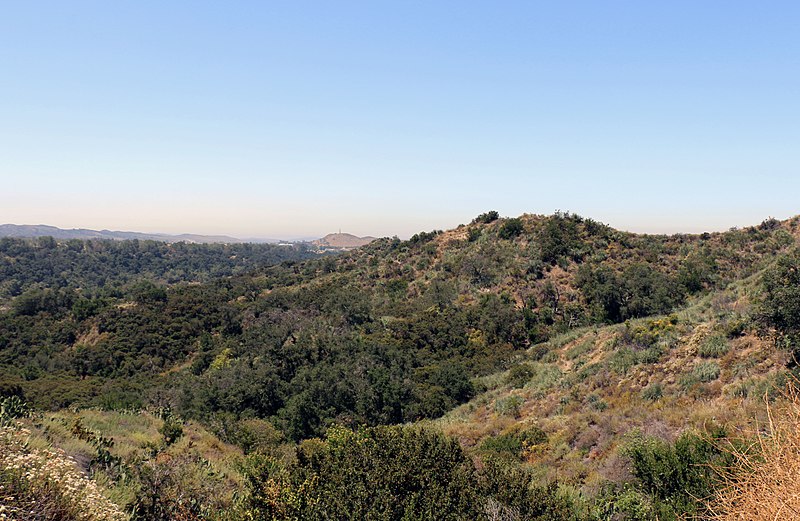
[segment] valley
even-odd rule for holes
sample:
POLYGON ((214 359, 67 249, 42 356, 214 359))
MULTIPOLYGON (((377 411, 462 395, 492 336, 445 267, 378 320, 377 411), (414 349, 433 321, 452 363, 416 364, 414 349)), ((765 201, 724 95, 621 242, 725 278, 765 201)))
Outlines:
MULTIPOLYGON (((34 461, 31 450, 64 451, 82 477, 95 484, 122 519, 668 519, 710 514, 717 485, 714 468, 731 464, 727 444, 747 443, 767 419, 765 403, 777 403, 794 376, 797 321, 798 218, 716 233, 665 236, 631 234, 574 214, 527 215, 507 219, 489 211, 452 230, 418 233, 406 241, 384 237, 336 255, 318 256, 300 247, 243 244, 205 245, 10 238, 0 239, 0 390, 3 396, 4 447, 34 461), (27 429, 30 446, 14 444, 20 429, 27 429)), ((5 469, 4 482, 31 490, 13 470, 5 469)), ((55 487, 54 505, 72 509, 55 487)))

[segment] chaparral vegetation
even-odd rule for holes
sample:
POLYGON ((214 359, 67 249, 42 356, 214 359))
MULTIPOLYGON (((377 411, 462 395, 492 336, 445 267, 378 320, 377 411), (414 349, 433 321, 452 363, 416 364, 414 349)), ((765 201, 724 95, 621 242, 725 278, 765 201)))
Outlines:
POLYGON ((799 509, 793 489, 800 461, 796 382, 800 352, 800 219, 768 220, 756 226, 719 233, 665 236, 629 234, 572 213, 504 218, 492 210, 453 230, 422 232, 405 241, 387 237, 351 251, 322 256, 302 246, 161 244, 156 242, 2 238, 0 242, 0 513, 2 519, 263 520, 395 519, 402 520, 633 520, 706 519, 791 518, 799 509))

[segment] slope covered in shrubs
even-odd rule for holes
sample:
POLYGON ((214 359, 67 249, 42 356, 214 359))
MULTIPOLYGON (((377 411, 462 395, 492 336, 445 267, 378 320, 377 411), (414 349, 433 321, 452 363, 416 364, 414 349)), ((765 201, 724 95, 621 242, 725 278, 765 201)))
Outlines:
MULTIPOLYGON (((120 468, 136 469, 135 490, 153 490, 145 499, 114 484, 129 511, 170 512, 210 519, 246 508, 257 518, 323 517, 331 508, 360 513, 376 496, 417 518, 432 518, 427 505, 463 494, 477 499, 466 507, 453 500, 453 516, 499 519, 626 518, 668 518, 695 511, 697 505, 679 494, 657 495, 636 458, 674 461, 675 451, 688 450, 700 465, 717 456, 700 442, 683 442, 684 431, 732 433, 759 412, 760 396, 787 377, 796 330, 785 306, 796 299, 794 272, 799 221, 767 221, 756 227, 704 235, 648 236, 619 232, 592 220, 565 213, 504 219, 490 212, 455 230, 417 234, 409 240, 383 239, 341 256, 253 267, 253 271, 197 284, 170 284, 145 278, 108 292, 87 292, 71 287, 41 287, 12 297, 0 315, 0 375, 3 394, 25 400, 40 411, 95 406, 109 414, 145 410, 160 414, 156 436, 163 450, 139 440, 128 454, 95 445, 88 461, 103 460, 105 479, 117 480, 120 468), (237 446, 248 458, 215 493, 204 487, 215 481, 201 478, 203 465, 180 432, 188 424, 212 433, 223 446, 237 446), (422 458, 420 475, 379 462, 387 453, 413 459, 414 443, 444 447, 454 465, 445 470, 422 458), (232 487, 248 491, 248 502, 208 503, 201 498, 225 498, 232 487), (422 483, 433 485, 447 473, 436 501, 410 490, 422 483), (362 497, 343 498, 344 490, 378 479, 386 479, 362 497), (443 417, 425 427, 381 427, 443 417), (377 466, 346 467, 348 458, 374 461, 377 466), (514 503, 524 489, 539 499, 514 503), (399 482, 411 491, 393 498, 399 482), (193 470, 185 475, 169 462, 193 470), (178 498, 180 489, 196 491, 178 498)), ((711 493, 704 476, 689 479, 693 494, 711 493)))

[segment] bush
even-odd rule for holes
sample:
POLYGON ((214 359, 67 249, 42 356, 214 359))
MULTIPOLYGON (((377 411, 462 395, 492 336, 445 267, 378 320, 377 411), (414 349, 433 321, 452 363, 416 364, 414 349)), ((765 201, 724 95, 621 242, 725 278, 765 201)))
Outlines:
POLYGON ((658 516, 651 497, 629 485, 623 486, 613 483, 603 485, 599 494, 593 499, 588 518, 593 521, 621 520, 642 521, 658 521, 658 516))
POLYGON ((698 354, 705 358, 720 357, 724 355, 728 352, 729 348, 727 341, 722 335, 712 335, 701 344, 698 349, 698 354))
POLYGON ((782 519, 797 518, 796 513, 800 511, 800 497, 797 493, 797 484, 800 480, 800 400, 796 387, 790 386, 784 396, 785 400, 776 407, 769 408, 770 428, 766 433, 762 425, 749 434, 759 442, 745 445, 758 450, 744 450, 736 444, 730 444, 729 449, 732 454, 733 464, 728 463, 715 465, 715 470, 721 474, 726 486, 718 488, 715 495, 709 502, 716 519, 723 521, 746 519, 782 519))
POLYGON ((540 232, 539 240, 542 260, 549 264, 557 264, 561 259, 568 258, 579 260, 581 256, 581 243, 579 230, 577 225, 580 217, 564 212, 557 212, 546 220, 540 232))
POLYGON ((633 474, 637 479, 642 490, 652 498, 658 519, 664 520, 669 519, 673 520, 701 513, 704 505, 697 499, 708 497, 719 484, 716 473, 711 465, 727 465, 731 459, 730 454, 721 448, 719 442, 726 434, 718 428, 705 437, 685 432, 673 444, 654 438, 644 437, 637 433, 633 434, 623 452, 631 461, 633 474))
POLYGON ((512 239, 522 234, 524 227, 521 219, 517 218, 513 218, 505 221, 498 231, 498 236, 502 239, 512 239))
POLYGON ((178 418, 174 417, 170 411, 166 409, 166 412, 162 415, 163 419, 163 424, 157 431, 163 436, 165 444, 168 446, 174 443, 183 436, 183 428, 182 423, 178 418))
POLYGON ((481 450, 494 453, 514 459, 523 458, 525 453, 535 446, 547 443, 548 438, 545 432, 540 428, 536 426, 532 426, 520 429, 515 429, 497 436, 487 438, 480 446, 481 450))
POLYGON ((660 399, 663 395, 663 389, 661 383, 655 383, 641 390, 641 397, 646 400, 653 401, 660 399))
POLYGON ((276 428, 270 423, 264 420, 256 418, 251 418, 238 421, 235 426, 235 429, 232 435, 232 441, 242 448, 245 453, 258 452, 268 452, 274 449, 286 440, 283 433, 276 428))
POLYGON ((705 383, 715 380, 720 376, 720 368, 717 363, 709 361, 710 362, 700 362, 694 369, 692 373, 694 377, 696 377, 698 381, 705 383))
POLYGON ((475 224, 481 223, 486 224, 496 221, 499 217, 499 213, 493 210, 481 214, 476 217, 471 223, 475 224))
POLYGON ((295 516, 301 519, 329 519, 332 512, 341 519, 477 519, 480 495, 472 466, 456 441, 434 432, 415 428, 379 427, 357 431, 340 428, 331 428, 325 441, 316 445, 312 451, 299 451, 296 464, 284 468, 273 459, 247 475, 251 489, 250 514, 257 519, 287 519, 295 516))
POLYGON ((800 313, 800 251, 796 250, 792 253, 779 258, 775 267, 766 272, 762 280, 764 291, 764 299, 759 311, 759 320, 765 327, 772 328, 782 337, 784 345, 791 346, 794 356, 791 364, 795 364, 795 360, 800 358, 797 354, 800 353, 800 313))
POLYGON ((535 374, 535 370, 531 364, 524 363, 522 364, 516 365, 511 368, 506 378, 506 383, 515 388, 522 388, 535 374))
POLYGON ((464 520, 469 519, 528 519, 556 521, 573 519, 568 503, 558 497, 556 486, 542 487, 533 485, 533 475, 495 459, 487 459, 479 470, 456 441, 432 430, 396 426, 362 429, 357 431, 336 427, 330 429, 326 439, 304 442, 297 451, 296 460, 287 464, 259 455, 250 458, 245 473, 251 493, 248 499, 247 517, 251 519, 301 519, 305 520, 350 519, 464 520), (491 513, 501 513, 507 517, 489 517, 491 513))
POLYGON ((599 319, 611 322, 621 322, 628 319, 668 313, 685 299, 684 290, 673 276, 665 274, 644 263, 637 263, 627 266, 620 274, 610 268, 601 266, 596 268, 582 267, 576 280, 578 286, 599 319))
POLYGON ((515 395, 495 401, 495 411, 499 414, 515 417, 515 418, 519 416, 521 407, 524 403, 524 400, 518 396, 515 395))
POLYGON ((0 427, 12 424, 17 418, 27 417, 31 412, 29 407, 25 401, 16 395, 12 395, 5 398, 0 399, 0 427))
POLYGON ((716 362, 710 361, 698 363, 691 372, 685 374, 680 378, 678 383, 682 387, 684 391, 688 391, 700 383, 707 383, 717 379, 720 374, 720 367, 716 362))
POLYGON ((590 351, 594 347, 594 343, 592 340, 588 340, 576 345, 569 349, 566 353, 566 357, 571 360, 578 358, 590 351))
POLYGON ((601 399, 599 395, 593 393, 588 395, 586 401, 590 408, 596 411, 601 412, 608 408, 608 404, 601 399))
POLYGON ((227 478, 220 472, 216 471, 208 461, 194 451, 188 450, 174 456, 165 455, 142 463, 134 467, 136 480, 139 485, 136 491, 136 495, 129 507, 134 513, 132 517, 132 521, 170 521, 175 520, 198 521, 204 519, 225 519, 224 513, 229 514, 231 519, 243 519, 235 511, 228 496, 220 493, 220 485, 227 478))

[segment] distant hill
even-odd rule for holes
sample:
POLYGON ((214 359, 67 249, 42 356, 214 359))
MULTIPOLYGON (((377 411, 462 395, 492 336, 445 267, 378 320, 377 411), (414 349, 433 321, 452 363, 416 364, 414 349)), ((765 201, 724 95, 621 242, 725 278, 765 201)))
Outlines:
POLYGON ((347 233, 331 233, 320 239, 311 242, 317 248, 348 250, 364 246, 376 240, 376 238, 370 236, 360 237, 347 233))
POLYGON ((242 243, 242 240, 227 236, 211 236, 191 234, 184 234, 176 235, 122 231, 79 229, 61 229, 53 226, 43 225, 26 225, 4 224, 0 226, 0 237, 10 237, 31 238, 49 236, 58 239, 95 239, 128 240, 136 239, 143 240, 152 240, 170 243, 178 242, 197 243, 242 243))

